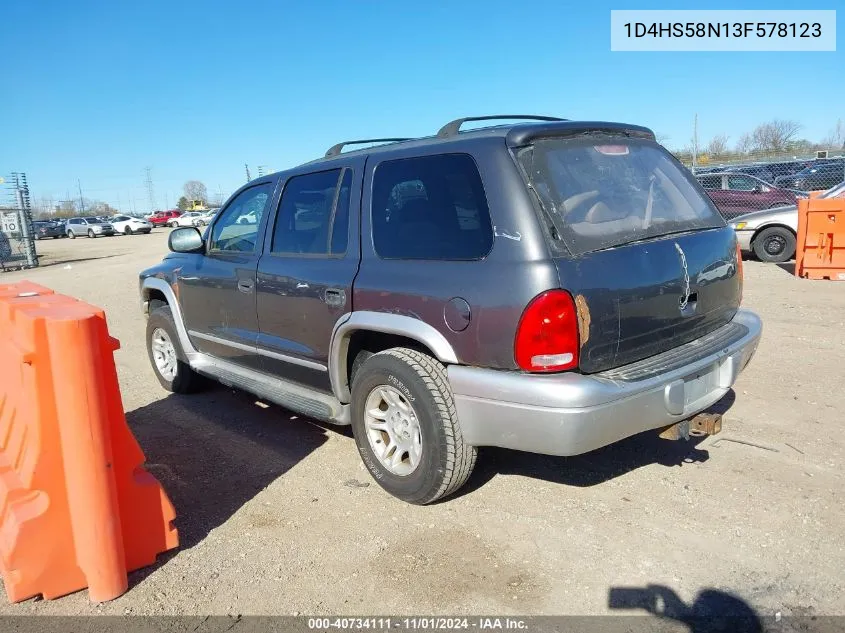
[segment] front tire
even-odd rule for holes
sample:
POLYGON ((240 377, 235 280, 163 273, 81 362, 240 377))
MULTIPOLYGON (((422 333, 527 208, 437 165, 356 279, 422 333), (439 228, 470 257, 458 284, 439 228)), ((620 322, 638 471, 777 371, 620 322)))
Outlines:
POLYGON ((411 504, 425 505, 454 493, 466 482, 475 465, 477 449, 465 443, 444 366, 429 355, 407 348, 394 348, 373 355, 366 359, 355 372, 352 388, 352 429, 358 449, 366 467, 378 484, 390 494, 411 504))
POLYGON ((146 330, 146 341, 148 356, 155 374, 161 385, 167 390, 174 393, 184 394, 196 391, 201 385, 201 377, 191 369, 181 347, 171 309, 168 305, 163 305, 154 309, 148 318, 146 330))
POLYGON ((788 261, 795 255, 796 247, 796 237, 790 230, 783 227, 769 227, 760 232, 754 239, 753 246, 754 253, 761 261, 775 263, 779 263, 788 261))
POLYGON ((125 226, 124 233, 125 235, 129 236, 133 235, 134 232, 132 228, 128 226, 126 228, 125 226))
POLYGON ((87 237, 90 238, 96 238, 96 236, 93 230, 91 229, 89 229, 87 233, 87 237))
POLYGON ((71 239, 75 239, 75 233, 71 232, 73 231, 68 231, 67 233, 67 237, 71 239))

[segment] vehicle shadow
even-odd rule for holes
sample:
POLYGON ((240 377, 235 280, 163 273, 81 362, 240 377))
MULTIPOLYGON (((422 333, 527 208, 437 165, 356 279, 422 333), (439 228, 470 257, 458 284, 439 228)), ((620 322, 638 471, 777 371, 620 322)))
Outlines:
MULTIPOLYGON (((647 465, 658 464, 668 467, 679 467, 685 464, 702 463, 709 459, 709 451, 697 447, 707 436, 692 436, 687 440, 666 440, 659 437, 657 431, 647 431, 585 454, 569 457, 549 456, 491 447, 481 448, 476 468, 466 485, 457 492, 452 498, 468 494, 480 488, 498 475, 520 475, 569 486, 586 487, 598 485, 647 465)), ((725 414, 735 402, 736 396, 732 389, 722 399, 709 408, 708 412, 725 414)))
MULTIPOLYGON (((663 585, 648 585, 644 587, 610 587, 608 595, 608 605, 609 609, 644 610, 660 619, 683 623, 691 633, 711 633, 719 631, 735 633, 757 633, 764 631, 763 622, 754 609, 744 600, 733 594, 711 588, 706 588, 699 592, 692 604, 687 605, 673 589, 663 585)), ((656 630, 651 626, 647 626, 642 630, 656 630)))
POLYGON ((795 267, 796 265, 794 261, 790 261, 792 262, 777 263, 777 266, 791 275, 795 275, 795 267))
POLYGON ((201 397, 173 395, 126 413, 127 422, 146 456, 145 468, 162 483, 176 510, 176 526, 179 530, 180 550, 190 548, 223 523, 258 493, 326 442, 327 431, 300 419, 290 420, 291 413, 277 407, 260 407, 253 395, 212 385, 201 397))

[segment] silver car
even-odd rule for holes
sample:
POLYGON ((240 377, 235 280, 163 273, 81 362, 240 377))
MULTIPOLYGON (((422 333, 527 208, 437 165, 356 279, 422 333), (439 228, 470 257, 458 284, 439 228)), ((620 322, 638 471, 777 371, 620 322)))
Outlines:
POLYGON ((92 217, 76 217, 68 220, 65 226, 67 236, 73 239, 78 236, 86 236, 90 238, 95 238, 101 236, 110 236, 114 235, 114 229, 111 223, 105 222, 98 218, 92 217))
MULTIPOLYGON (((789 205, 750 213, 736 217, 730 222, 730 226, 735 229, 740 247, 744 252, 752 252, 763 262, 785 262, 794 257, 796 250, 796 241, 798 226, 797 206, 789 205)), ((820 198, 832 198, 845 197, 845 181, 819 195, 820 198)))

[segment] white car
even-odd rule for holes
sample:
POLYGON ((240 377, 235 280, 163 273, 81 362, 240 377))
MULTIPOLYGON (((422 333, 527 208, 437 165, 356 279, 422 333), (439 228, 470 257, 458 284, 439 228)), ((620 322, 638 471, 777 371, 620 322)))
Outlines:
POLYGON ((115 233, 130 235, 137 233, 149 234, 154 226, 146 220, 123 215, 116 215, 111 218, 109 222, 113 226, 115 233))
POLYGON ((196 226, 204 226, 210 224, 218 213, 219 209, 215 209, 207 211, 201 213, 199 218, 196 221, 196 226))
POLYGON ((173 228, 178 227, 190 227, 197 226, 204 213, 199 212, 186 212, 179 216, 171 219, 167 223, 167 225, 173 228))
MULTIPOLYGON (((758 211, 735 217, 729 223, 736 233, 740 247, 743 252, 752 251, 763 262, 786 262, 795 256, 798 225, 797 205, 791 205, 758 211)), ((845 198, 845 181, 819 195, 820 198, 845 198)))

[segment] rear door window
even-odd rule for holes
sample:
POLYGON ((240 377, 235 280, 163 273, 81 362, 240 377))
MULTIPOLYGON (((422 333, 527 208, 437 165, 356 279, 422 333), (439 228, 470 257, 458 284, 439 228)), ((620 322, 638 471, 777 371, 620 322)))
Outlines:
POLYGON ((484 258, 493 246, 493 232, 488 205, 479 172, 472 157, 466 154, 441 154, 428 156, 381 162, 375 170, 371 210, 373 242, 376 253, 384 259, 476 260, 484 258))
POLYGON ((610 135, 586 135, 570 139, 552 138, 539 140, 517 152, 517 159, 530 190, 534 192, 552 247, 576 255, 670 234, 725 226, 724 221, 707 196, 696 186, 694 178, 665 150, 653 141, 610 135))

